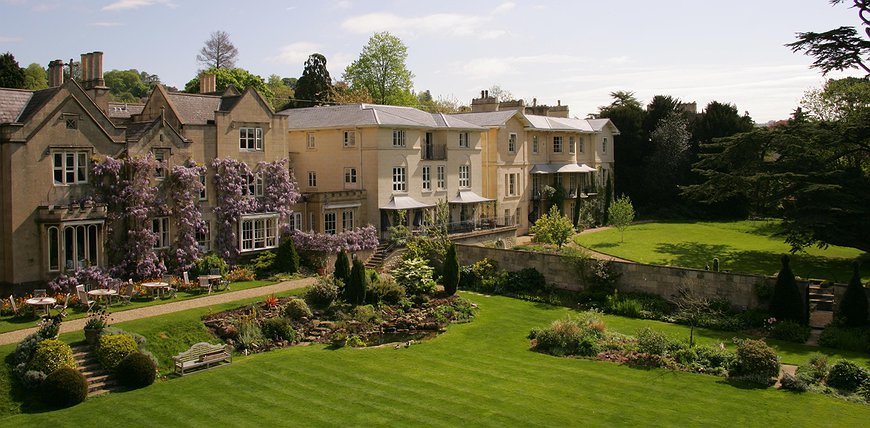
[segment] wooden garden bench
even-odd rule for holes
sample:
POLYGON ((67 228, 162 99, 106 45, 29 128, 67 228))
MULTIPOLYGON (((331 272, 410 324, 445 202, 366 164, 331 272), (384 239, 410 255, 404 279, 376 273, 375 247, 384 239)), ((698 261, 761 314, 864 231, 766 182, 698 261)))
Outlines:
POLYGON ((195 344, 188 350, 173 357, 175 364, 175 373, 184 376, 188 371, 204 367, 207 369, 219 365, 232 362, 232 347, 228 345, 216 345, 204 342, 200 342, 195 344))

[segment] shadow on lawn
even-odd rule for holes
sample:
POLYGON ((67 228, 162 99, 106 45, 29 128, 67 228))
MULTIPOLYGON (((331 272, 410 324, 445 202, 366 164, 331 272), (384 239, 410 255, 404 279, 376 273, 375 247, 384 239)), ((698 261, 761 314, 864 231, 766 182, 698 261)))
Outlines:
POLYGON ((661 243, 656 246, 655 252, 665 255, 672 256, 666 260, 669 265, 697 269, 703 269, 706 265, 711 264, 714 258, 720 257, 720 267, 724 257, 732 247, 725 245, 714 245, 695 242, 686 242, 682 243, 661 243))

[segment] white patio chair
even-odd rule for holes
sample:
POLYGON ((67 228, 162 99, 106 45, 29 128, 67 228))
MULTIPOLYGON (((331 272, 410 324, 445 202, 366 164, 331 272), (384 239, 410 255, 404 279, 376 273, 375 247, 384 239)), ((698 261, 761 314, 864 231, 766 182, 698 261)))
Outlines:
POLYGON ((203 288, 207 289, 209 294, 210 294, 212 290, 212 286, 211 281, 207 278, 203 277, 199 277, 199 285, 201 289, 203 288))
POLYGON ((85 285, 77 285, 76 288, 76 292, 82 306, 87 308, 87 313, 91 311, 96 303, 96 301, 90 299, 89 296, 85 290, 85 285))
POLYGON ((120 286, 119 287, 119 296, 125 304, 130 304, 132 299, 134 295, 134 284, 132 279, 130 279, 126 284, 125 292, 121 293, 120 286))
POLYGON ((183 274, 183 284, 188 288, 190 288, 192 284, 191 283, 189 279, 189 275, 188 271, 184 271, 183 274))
POLYGON ((13 312, 13 315, 16 316, 20 315, 19 309, 16 304, 15 300, 14 295, 10 295, 8 299, 9 299, 11 308, 13 312))
POLYGON ((67 309, 71 293, 67 292, 64 299, 63 305, 57 304, 54 307, 54 309, 59 311, 59 314, 63 317, 67 316, 66 309, 67 309))

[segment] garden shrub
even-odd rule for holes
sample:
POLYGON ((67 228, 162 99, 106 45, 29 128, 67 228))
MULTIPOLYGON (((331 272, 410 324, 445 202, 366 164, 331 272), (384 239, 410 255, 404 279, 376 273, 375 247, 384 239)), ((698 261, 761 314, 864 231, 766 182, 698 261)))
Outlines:
POLYGON ((453 300, 449 306, 453 309, 451 321, 456 322, 468 322, 475 316, 475 307, 472 302, 464 298, 458 298, 453 300))
POLYGON ((354 308, 351 312, 350 316, 352 319, 361 323, 370 323, 378 321, 379 317, 377 313, 374 308, 370 305, 362 305, 354 308))
POLYGON ((815 385, 819 384, 826 379, 826 378, 830 369, 826 355, 816 353, 811 356, 807 363, 798 367, 796 371, 796 374, 798 378, 808 385, 815 385))
POLYGON ((665 335, 650 328, 646 327, 639 330, 636 333, 638 352, 656 355, 665 355, 669 350, 678 348, 677 344, 665 335))
POLYGON ((431 294, 435 291, 435 282, 433 279, 433 268, 428 265, 426 261, 420 258, 402 259, 398 265, 391 273, 396 282, 403 286, 408 294, 412 296, 426 295, 431 294))
POLYGON ((367 301, 374 304, 382 304, 393 305, 398 304, 401 300, 405 298, 406 294, 404 287, 396 282, 392 277, 384 277, 372 282, 369 287, 367 295, 367 301))
POLYGON ((338 297, 339 289, 344 286, 341 282, 331 277, 321 276, 306 292, 304 298, 312 306, 323 308, 329 307, 338 297))
POLYGON ((29 362, 38 343, 45 339, 37 331, 25 337, 16 347, 14 354, 16 364, 26 363, 29 362))
POLYGON ((850 392, 854 392, 859 386, 870 378, 870 372, 867 370, 848 360, 840 360, 831 367, 826 380, 827 385, 831 387, 850 392))
POLYGON ((336 255, 336 259, 334 265, 333 276, 337 279, 342 281, 345 285, 349 284, 350 279, 351 269, 350 263, 347 255, 343 247, 340 252, 336 255))
POLYGON ((42 397, 45 403, 51 407, 60 408, 72 406, 82 402, 87 398, 88 388, 88 384, 83 374, 76 369, 71 367, 62 367, 48 375, 42 383, 42 397))
POLYGON ((132 336, 125 334, 118 334, 116 335, 102 335, 99 339, 96 349, 96 356, 103 367, 109 370, 114 370, 121 361, 126 357, 131 354, 139 351, 138 346, 132 336))
POLYGON ((778 377, 780 366, 778 358, 774 350, 761 340, 755 340, 747 339, 737 341, 736 360, 729 376, 742 379, 749 382, 763 386, 769 386, 773 384, 774 379, 778 377))
POLYGON ((293 341, 295 338, 295 332, 289 320, 284 317, 272 317, 264 320, 262 324, 262 334, 267 338, 278 341, 282 340, 293 341))
POLYGON ((347 336, 346 345, 354 348, 361 348, 366 346, 366 344, 363 340, 359 335, 354 334, 354 335, 347 336))
POLYGON ((868 320, 868 304, 866 294, 861 282, 859 270, 859 264, 856 260, 853 264, 853 274, 841 301, 838 308, 837 316, 845 326, 854 327, 860 327, 866 325, 868 320))
POLYGON ((791 320, 802 324, 806 323, 805 314, 805 307, 793 273, 789 264, 789 258, 786 254, 781 257, 782 268, 778 274, 773 294, 770 301, 769 310, 770 315, 778 320, 791 320))
POLYGON ((222 275, 226 275, 228 269, 228 265, 221 257, 214 253, 211 253, 199 259, 194 263, 194 267, 191 273, 193 277, 210 274, 212 269, 219 269, 222 275))
POLYGON ((356 258, 353 262, 349 278, 349 282, 345 288, 345 299, 349 304, 358 305, 364 303, 366 294, 366 281, 365 268, 363 262, 356 258))
POLYGON ((781 382, 781 389, 793 391, 798 392, 805 392, 808 387, 807 383, 803 381, 800 377, 795 376, 789 373, 784 373, 781 382))
POLYGON ((239 332, 237 337, 237 341, 241 349, 251 349, 262 345, 265 341, 265 337, 262 330, 255 320, 243 320, 238 323, 237 327, 239 332))
POLYGON ((274 263, 274 267, 277 272, 292 274, 299 272, 300 262, 300 257, 296 249, 292 238, 288 234, 281 237, 281 242, 276 252, 276 258, 274 263))
POLYGON ((524 268, 523 270, 508 272, 504 287, 504 291, 516 293, 530 293, 535 294, 549 291, 548 285, 544 276, 534 268, 524 268))
POLYGON ((242 266, 236 266, 229 271, 225 276, 226 280, 231 282, 254 281, 257 277, 254 271, 250 268, 242 266))
POLYGON ((120 383, 128 388, 137 389, 151 385, 155 380, 157 372, 157 367, 153 360, 146 354, 139 352, 135 352, 124 358, 118 365, 116 369, 116 375, 120 383))
POLYGON ((696 357, 696 365, 704 370, 701 371, 719 375, 726 375, 736 361, 736 355, 728 351, 722 346, 719 347, 702 345, 693 347, 696 357))
POLYGON ((27 365, 28 371, 37 371, 49 374, 60 368, 65 367, 75 368, 76 364, 73 355, 72 350, 68 344, 54 339, 47 339, 39 342, 35 348, 32 357, 27 365))
POLYGON ((489 277, 498 271, 497 263, 488 258, 484 258, 471 265, 467 265, 460 267, 460 280, 458 286, 461 290, 481 291, 482 280, 489 277))
POLYGON ((529 336, 532 340, 532 348, 538 351, 557 356, 596 356, 600 350, 598 340, 604 335, 601 326, 594 317, 574 318, 569 317, 554 321, 549 328, 531 331, 529 336))
POLYGON ((605 310, 609 313, 622 316, 634 318, 642 318, 643 307, 639 300, 631 298, 620 298, 618 293, 614 292, 614 294, 607 296, 606 301, 605 310))
POLYGON ((442 272, 442 284, 446 295, 452 295, 456 293, 460 277, 459 263, 458 260, 455 245, 451 242, 446 254, 442 272))
POLYGON ((859 352, 870 352, 870 328, 853 327, 851 328, 833 324, 829 324, 822 332, 819 338, 819 344, 824 347, 834 348, 859 352))
POLYGON ((809 337, 811 332, 811 328, 791 320, 785 320, 774 323, 768 336, 772 338, 797 343, 805 343, 809 337))
POLYGON ((275 267, 277 256, 273 251, 263 251, 250 262, 249 267, 255 274, 259 278, 266 278, 275 272, 275 267))
POLYGON ((304 317, 308 318, 312 317, 312 313, 309 307, 305 301, 301 299, 294 298, 289 301, 285 306, 283 312, 284 316, 292 320, 298 320, 304 317))

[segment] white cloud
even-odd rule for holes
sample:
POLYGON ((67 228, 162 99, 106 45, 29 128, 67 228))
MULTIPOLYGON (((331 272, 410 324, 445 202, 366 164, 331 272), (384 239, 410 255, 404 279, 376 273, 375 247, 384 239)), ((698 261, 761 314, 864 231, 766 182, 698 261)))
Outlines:
POLYGON ((498 14, 505 13, 509 11, 514 9, 516 5, 514 2, 506 2, 501 4, 494 9, 492 13, 494 14, 498 14))
POLYGON ((313 53, 318 52, 320 45, 309 42, 295 42, 281 47, 279 53, 275 56, 267 58, 269 61, 294 66, 301 66, 308 58, 313 53))
POLYGON ((417 36, 423 34, 447 35, 456 36, 468 36, 476 33, 479 28, 490 19, 466 15, 442 13, 415 17, 404 17, 390 13, 370 13, 345 19, 341 25, 343 29, 354 33, 367 34, 383 31, 388 31, 395 34, 406 36, 417 36))
POLYGON ((0 36, 0 43, 8 43, 19 42, 23 40, 21 37, 0 36))
POLYGON ((137 9, 137 8, 150 6, 158 4, 162 4, 173 8, 177 6, 169 0, 119 0, 103 7, 102 10, 107 11, 112 11, 132 9, 137 9))
POLYGON ((496 57, 480 58, 472 60, 462 65, 462 74, 474 78, 485 78, 490 79, 497 76, 512 74, 524 73, 527 71, 524 67, 521 71, 520 66, 538 66, 542 65, 555 66, 559 66, 588 63, 590 59, 584 57, 580 57, 562 54, 542 54, 538 55, 507 57, 496 57))
POLYGON ((348 9, 352 7, 352 3, 350 1, 346 0, 342 0, 335 3, 334 8, 337 9, 348 9))
POLYGON ((102 27, 116 27, 121 26, 124 24, 117 22, 94 22, 90 24, 91 26, 102 27))

